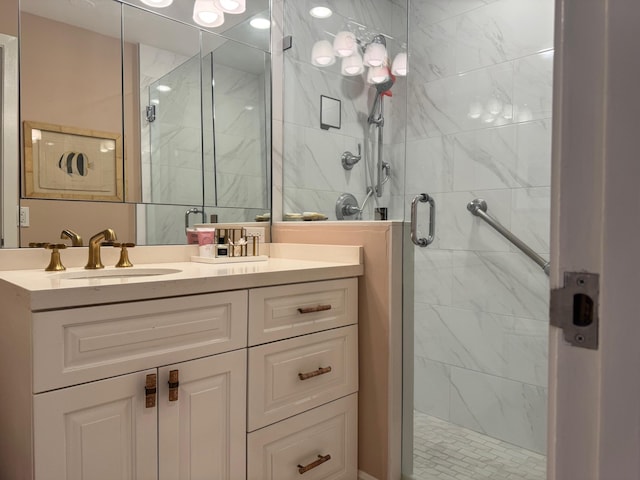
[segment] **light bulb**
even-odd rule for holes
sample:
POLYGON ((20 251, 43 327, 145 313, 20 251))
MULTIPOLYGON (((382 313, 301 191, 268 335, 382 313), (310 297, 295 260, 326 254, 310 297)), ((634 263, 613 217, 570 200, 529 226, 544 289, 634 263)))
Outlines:
POLYGON ((370 84, 379 84, 389 80, 390 76, 389 73, 390 73, 388 68, 384 66, 380 66, 376 67, 370 67, 367 74, 367 82, 370 84))
POLYGON ((331 65, 335 62, 335 58, 333 52, 333 48, 330 42, 326 40, 321 40, 316 42, 313 46, 312 51, 312 63, 313 65, 322 67, 331 65))
POLYGON ((193 16, 193 20, 199 25, 210 28, 219 26, 224 23, 224 14, 216 5, 214 0, 196 0, 194 5, 193 16))
POLYGON ((402 52, 397 54, 393 61, 391 70, 394 75, 401 76, 406 76, 408 71, 407 60, 407 52, 402 52))
POLYGON ((486 106, 486 110, 493 115, 497 115, 501 113, 503 108, 503 106, 502 102, 498 99, 494 97, 491 97, 488 101, 486 106))
POLYGON ((173 2, 173 0, 141 0, 141 2, 151 7, 158 8, 162 8, 170 6, 173 2))
POLYGON ((476 100, 476 101, 472 102, 469 107, 468 117, 472 119, 478 119, 482 116, 483 112, 483 107, 481 103, 480 102, 476 100))
POLYGON ((270 24, 270 20, 263 18, 254 18, 249 22, 252 27, 257 29, 262 30, 270 28, 271 22, 270 24))
POLYGON ((364 67, 361 55, 356 51, 352 56, 343 58, 341 66, 341 73, 346 76, 354 76, 362 74, 364 71, 364 67))
POLYGON ((368 45, 365 50, 364 59, 364 64, 368 66, 374 67, 378 67, 382 65, 385 61, 387 55, 386 48, 382 43, 373 42, 368 45))
POLYGON ((332 14, 333 13, 331 9, 327 7, 323 6, 316 6, 312 8, 311 8, 309 12, 311 16, 322 19, 327 18, 329 18, 332 14))
POLYGON ((355 36, 352 32, 346 31, 342 31, 337 33, 333 43, 333 49, 336 56, 341 57, 349 57, 355 53, 356 49, 356 40, 355 36))
POLYGON ((246 0, 216 0, 217 5, 219 9, 226 13, 235 14, 240 14, 246 12, 246 0))

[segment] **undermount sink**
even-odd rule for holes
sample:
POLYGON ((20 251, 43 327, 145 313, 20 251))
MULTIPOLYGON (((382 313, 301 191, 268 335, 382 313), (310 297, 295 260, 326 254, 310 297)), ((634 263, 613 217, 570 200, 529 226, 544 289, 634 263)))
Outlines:
POLYGON ((179 273, 183 270, 168 268, 124 268, 120 269, 98 270, 90 270, 67 272, 56 275, 56 278, 73 280, 78 279, 101 279, 99 278, 111 279, 135 277, 154 276, 179 273))

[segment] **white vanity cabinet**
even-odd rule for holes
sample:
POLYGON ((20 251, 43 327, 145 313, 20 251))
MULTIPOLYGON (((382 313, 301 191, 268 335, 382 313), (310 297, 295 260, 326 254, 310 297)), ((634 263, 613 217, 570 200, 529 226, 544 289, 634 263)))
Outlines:
POLYGON ((358 314, 357 309, 357 277, 363 271, 360 262, 331 264, 322 268, 313 260, 305 271, 298 261, 281 260, 258 266, 205 267, 178 263, 184 278, 164 281, 86 280, 79 288, 47 276, 52 285, 35 288, 26 280, 42 272, 0 274, 0 440, 0 479, 17 480, 284 480, 288 478, 352 480, 357 477, 358 314))
POLYGON ((249 292, 248 466, 247 475, 249 480, 283 480, 299 478, 310 478, 316 480, 352 480, 357 478, 357 392, 358 388, 357 309, 357 278, 254 289, 249 292))

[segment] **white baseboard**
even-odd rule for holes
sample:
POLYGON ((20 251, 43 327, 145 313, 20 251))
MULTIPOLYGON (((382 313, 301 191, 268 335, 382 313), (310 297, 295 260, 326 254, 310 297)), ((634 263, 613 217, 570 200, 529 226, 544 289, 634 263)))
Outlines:
POLYGON ((359 470, 358 473, 358 480, 377 480, 376 478, 370 475, 365 472, 359 470))

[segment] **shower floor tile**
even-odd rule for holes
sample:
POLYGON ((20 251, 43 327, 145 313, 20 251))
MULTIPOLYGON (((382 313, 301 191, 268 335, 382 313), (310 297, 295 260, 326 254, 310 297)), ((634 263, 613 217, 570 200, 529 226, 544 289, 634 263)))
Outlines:
POLYGON ((414 410, 414 480, 546 480, 546 457, 544 456, 430 416, 414 410))

